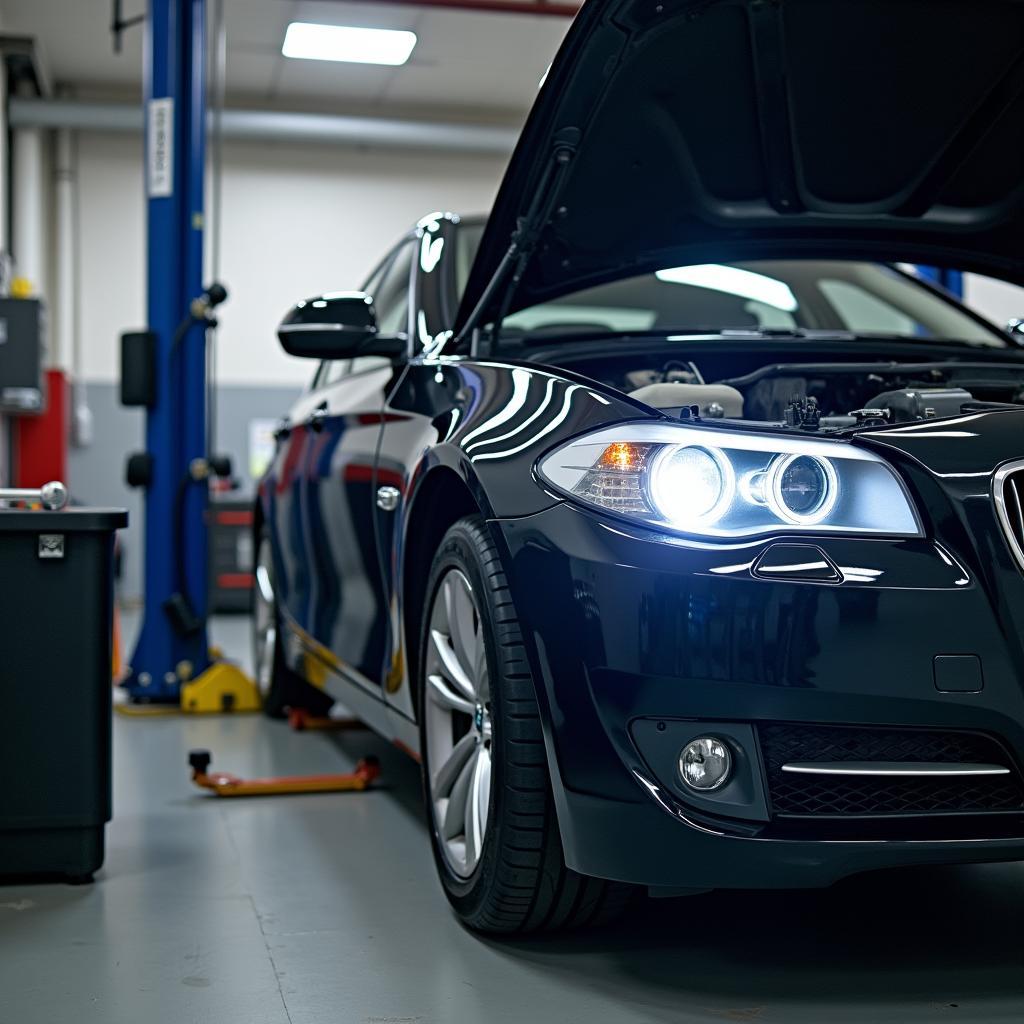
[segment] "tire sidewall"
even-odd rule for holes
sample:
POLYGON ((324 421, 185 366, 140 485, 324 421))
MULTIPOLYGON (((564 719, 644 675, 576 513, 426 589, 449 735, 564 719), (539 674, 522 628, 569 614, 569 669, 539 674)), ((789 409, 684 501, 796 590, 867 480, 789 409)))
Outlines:
POLYGON ((460 916, 472 918, 485 899, 496 870, 500 839, 502 814, 501 801, 505 763, 501 668, 496 653, 494 609, 477 546, 473 538, 475 530, 482 530, 491 544, 484 519, 475 517, 455 524, 446 536, 431 568, 419 637, 418 673, 420 702, 419 722, 423 793, 432 850, 439 875, 448 896, 460 916), (481 636, 484 641, 490 692, 492 734, 491 757, 491 789, 483 852, 470 878, 462 879, 453 872, 444 854, 435 818, 429 780, 431 770, 426 734, 426 711, 425 671, 430 617, 441 580, 450 569, 457 569, 465 575, 471 586, 481 621, 481 636))

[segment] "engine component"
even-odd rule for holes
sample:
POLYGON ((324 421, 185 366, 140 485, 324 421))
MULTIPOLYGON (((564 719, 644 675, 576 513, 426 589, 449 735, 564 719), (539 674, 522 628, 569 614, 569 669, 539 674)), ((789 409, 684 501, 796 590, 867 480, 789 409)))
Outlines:
POLYGON ((713 418, 743 418, 744 400, 740 391, 728 385, 683 383, 676 380, 646 385, 630 392, 631 397, 654 408, 664 410, 675 410, 694 405, 699 407, 701 415, 713 418))
POLYGON ((962 388, 936 388, 932 389, 908 389, 883 393, 873 398, 867 405, 867 410, 890 410, 892 422, 905 422, 959 415, 964 404, 973 401, 973 394, 962 388))
POLYGON ((821 418, 821 413, 817 399, 813 397, 793 396, 785 412, 785 422, 787 426, 809 431, 815 431, 819 429, 821 418))
POLYGON ((819 424, 820 430, 837 430, 868 426, 883 426, 891 422, 892 414, 891 409, 887 407, 882 409, 869 408, 853 410, 843 415, 836 415, 822 416, 819 424))

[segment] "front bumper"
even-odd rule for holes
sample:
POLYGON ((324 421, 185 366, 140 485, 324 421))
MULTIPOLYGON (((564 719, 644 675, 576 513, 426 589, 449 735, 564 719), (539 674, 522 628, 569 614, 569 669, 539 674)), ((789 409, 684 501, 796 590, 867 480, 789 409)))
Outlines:
POLYGON ((772 542, 703 547, 595 517, 562 503, 528 518, 492 523, 506 553, 511 586, 538 684, 557 811, 568 865, 583 873, 653 886, 707 888, 820 886, 857 871, 906 864, 1024 859, 1024 811, 986 820, 975 832, 953 816, 932 822, 926 836, 890 818, 882 830, 844 823, 842 838, 810 819, 801 823, 800 838, 783 837, 769 801, 761 820, 697 807, 677 779, 656 768, 637 740, 637 720, 733 723, 739 729, 780 722, 965 730, 995 738, 1018 778, 1024 758, 1024 675, 1018 632, 1001 610, 1024 607, 1024 577, 1010 565, 1002 566, 998 593, 972 569, 971 553, 952 551, 929 540, 808 539, 842 572, 840 583, 761 579, 752 568, 772 542), (977 655, 984 676, 981 692, 939 692, 934 658, 944 655, 977 655))

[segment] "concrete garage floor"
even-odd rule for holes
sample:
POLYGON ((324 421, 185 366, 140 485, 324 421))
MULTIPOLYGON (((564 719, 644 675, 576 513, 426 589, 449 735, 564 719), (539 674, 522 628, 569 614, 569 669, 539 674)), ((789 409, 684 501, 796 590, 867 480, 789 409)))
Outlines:
MULTIPOLYGON (((1017 1021, 1024 1016, 1024 867, 996 866, 877 874, 854 879, 826 892, 710 895, 646 904, 620 926, 603 932, 510 942, 481 939, 463 930, 451 916, 435 880, 420 807, 417 766, 368 732, 345 735, 303 734, 254 716, 139 720, 115 717, 115 817, 109 829, 107 863, 93 886, 27 885, 0 888, 0 1023, 208 1024, 380 1024, 454 1022, 760 1022, 1017 1021), (347 770, 364 754, 375 753, 383 763, 383 786, 370 793, 222 801, 191 787, 185 757, 190 747, 210 747, 217 767, 245 775, 347 770)), ((213 630, 214 640, 241 655, 248 641, 242 620, 221 620, 213 630)))

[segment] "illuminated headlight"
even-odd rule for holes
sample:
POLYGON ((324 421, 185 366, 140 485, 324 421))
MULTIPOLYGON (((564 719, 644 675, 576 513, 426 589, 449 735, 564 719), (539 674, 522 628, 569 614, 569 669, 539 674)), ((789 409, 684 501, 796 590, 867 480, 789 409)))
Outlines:
POLYGON ((803 525, 815 524, 827 518, 839 498, 839 488, 836 470, 830 460, 807 455, 792 454, 778 459, 769 470, 766 499, 780 519, 803 525))
POLYGON ((892 468, 872 452, 844 441, 729 431, 697 426, 641 423, 619 425, 574 440, 545 456, 538 465, 539 476, 551 487, 584 504, 665 529, 703 537, 736 538, 783 532, 831 532, 921 536, 921 527, 911 501, 892 468))
POLYGON ((648 490, 652 504, 667 520, 682 529, 698 529, 702 523, 716 521, 733 500, 735 488, 735 474, 727 457, 717 448, 692 445, 667 447, 662 449, 652 463, 648 490))

